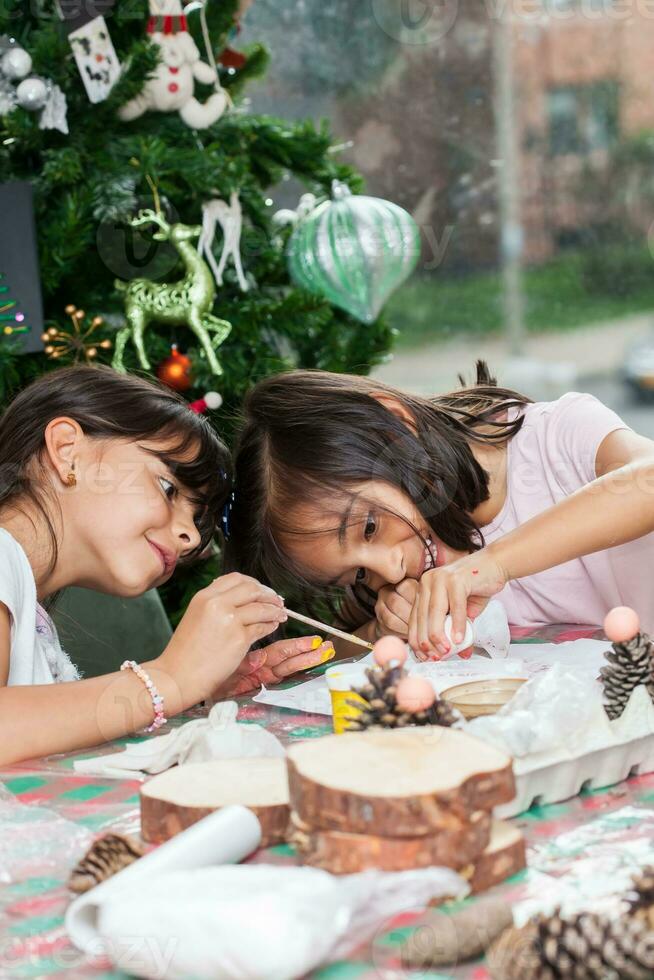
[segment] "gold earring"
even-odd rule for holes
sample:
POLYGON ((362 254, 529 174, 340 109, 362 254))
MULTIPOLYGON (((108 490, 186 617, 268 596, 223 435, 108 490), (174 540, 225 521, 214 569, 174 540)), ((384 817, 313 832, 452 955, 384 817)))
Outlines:
POLYGON ((74 470, 74 464, 69 473, 68 473, 66 482, 69 487, 73 487, 76 486, 77 482, 76 476, 74 470))

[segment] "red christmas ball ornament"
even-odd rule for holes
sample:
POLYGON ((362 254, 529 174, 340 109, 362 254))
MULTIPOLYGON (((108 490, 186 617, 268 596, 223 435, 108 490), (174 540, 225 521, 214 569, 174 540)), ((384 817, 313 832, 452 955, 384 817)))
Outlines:
POLYGON ((418 676, 408 676, 397 682, 396 697, 398 707, 405 712, 414 713, 428 710, 434 703, 436 699, 436 694, 431 684, 425 678, 418 676))
POLYGON ((171 345, 171 355, 160 363, 157 368, 157 377, 167 385, 177 391, 181 392, 190 388, 193 382, 191 375, 191 361, 189 357, 178 350, 176 345, 171 345))
POLYGON ((612 609, 605 618, 604 623, 604 630, 607 637, 612 643, 624 643, 634 638, 640 631, 640 620, 638 615, 635 610, 625 606, 620 606, 612 609))
POLYGON ((393 661, 399 666, 403 666, 407 658, 407 651, 405 643, 398 637, 394 636, 387 636, 382 638, 374 644, 373 651, 373 658, 378 666, 384 668, 391 665, 393 661))

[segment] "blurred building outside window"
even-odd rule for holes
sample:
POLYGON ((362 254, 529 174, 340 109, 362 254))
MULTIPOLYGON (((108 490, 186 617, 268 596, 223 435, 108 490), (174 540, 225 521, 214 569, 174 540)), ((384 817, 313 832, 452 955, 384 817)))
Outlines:
MULTIPOLYGON (((397 354, 447 342, 467 351, 466 364, 507 337, 504 264, 511 249, 519 266, 525 331, 530 349, 566 352, 581 335, 603 337, 575 358, 589 369, 611 356, 619 367, 620 347, 609 335, 628 341, 647 322, 654 308, 654 86, 654 0, 541 0, 541 4, 511 0, 255 0, 245 20, 241 43, 261 39, 273 49, 272 72, 252 95, 256 110, 298 117, 329 118, 336 146, 365 174, 367 193, 398 202, 413 214, 423 230, 421 267, 388 305, 386 314, 398 329, 397 354), (498 57, 500 28, 506 29, 504 52, 498 57)), ((287 180, 271 192, 274 207, 295 207, 303 188, 287 180)), ((446 368, 452 381, 465 362, 446 368)))

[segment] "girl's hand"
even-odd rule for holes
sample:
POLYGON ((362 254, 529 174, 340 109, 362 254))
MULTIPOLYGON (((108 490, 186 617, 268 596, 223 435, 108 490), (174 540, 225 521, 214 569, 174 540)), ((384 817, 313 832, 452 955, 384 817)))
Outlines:
POLYGON ((395 586, 386 586, 380 589, 375 607, 375 614, 377 622, 377 635, 395 635, 404 639, 408 638, 410 617, 419 589, 419 581, 407 578, 395 586))
POLYGON ((243 695, 259 689, 263 684, 267 687, 278 683, 294 673, 317 666, 333 658, 335 651, 331 640, 322 642, 320 637, 310 636, 278 641, 264 648, 252 651, 245 657, 232 676, 212 693, 212 698, 216 701, 243 695))
POLYGON ((409 620, 409 643, 419 659, 439 659, 450 653, 451 645, 444 631, 444 620, 449 611, 452 617, 452 641, 459 644, 465 634, 466 618, 473 619, 484 609, 490 598, 500 592, 508 580, 508 576, 495 558, 490 546, 449 564, 425 572, 420 579, 418 591, 409 620))
POLYGON ((190 706, 210 696, 213 691, 234 673, 253 643, 273 633, 287 618, 282 599, 271 589, 251 578, 238 573, 233 573, 221 577, 195 595, 168 645, 158 660, 158 665, 176 681, 186 707, 190 706))

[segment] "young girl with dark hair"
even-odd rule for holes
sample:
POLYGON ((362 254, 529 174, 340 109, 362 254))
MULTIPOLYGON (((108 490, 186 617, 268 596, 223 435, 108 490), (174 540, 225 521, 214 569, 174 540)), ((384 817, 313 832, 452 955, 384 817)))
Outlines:
POLYGON ((286 618, 282 600, 272 589, 240 574, 223 575, 195 596, 168 646, 159 657, 143 665, 127 660, 119 672, 82 680, 59 644, 54 627, 41 603, 68 585, 77 585, 120 596, 137 596, 169 579, 178 563, 193 560, 211 541, 230 490, 228 452, 209 424, 171 390, 100 367, 72 367, 46 374, 19 394, 0 419, 0 764, 92 746, 147 726, 154 731, 169 717, 207 698, 239 693, 263 678, 269 683, 326 659, 331 643, 318 647, 313 637, 281 642, 247 655, 251 646, 274 632, 286 618))
POLYGON ((452 649, 443 624, 448 611, 452 616, 452 640, 460 642, 467 616, 473 619, 496 594, 516 627, 560 622, 599 625, 610 607, 626 603, 636 606, 645 628, 654 628, 654 596, 648 575, 654 550, 654 443, 636 433, 593 396, 572 392, 553 402, 535 403, 514 391, 499 388, 483 363, 478 361, 476 385, 428 399, 406 394, 368 378, 301 371, 264 379, 248 394, 235 467, 237 489, 231 547, 231 565, 284 589, 294 587, 312 596, 346 594, 339 611, 342 621, 368 640, 390 632, 407 638, 421 659, 442 657, 452 649))

